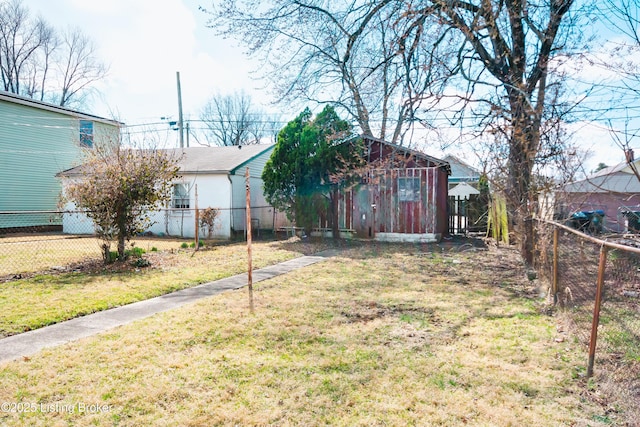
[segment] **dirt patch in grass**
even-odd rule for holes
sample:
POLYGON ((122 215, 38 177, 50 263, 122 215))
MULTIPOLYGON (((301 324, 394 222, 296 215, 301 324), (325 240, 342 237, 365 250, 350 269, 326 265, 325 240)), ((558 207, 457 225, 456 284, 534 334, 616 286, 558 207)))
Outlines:
POLYGON ((522 425, 533 426, 566 425, 584 426, 625 425, 624 413, 609 413, 574 376, 576 367, 585 362, 579 345, 571 340, 557 341, 556 319, 543 313, 534 282, 527 280, 515 251, 502 249, 456 251, 433 246, 431 250, 415 245, 365 245, 344 248, 344 253, 332 259, 255 285, 255 315, 249 315, 247 290, 230 292, 87 339, 44 351, 30 359, 0 366, 0 401, 42 404, 46 408, 96 403, 108 407, 104 412, 37 411, 28 413, 0 412, 0 425, 259 425, 522 425))

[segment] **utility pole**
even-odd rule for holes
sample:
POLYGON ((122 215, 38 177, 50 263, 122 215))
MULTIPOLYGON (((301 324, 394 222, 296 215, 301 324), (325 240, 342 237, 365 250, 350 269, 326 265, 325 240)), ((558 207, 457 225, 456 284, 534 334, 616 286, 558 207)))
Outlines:
POLYGON ((178 103, 179 113, 179 118, 178 122, 179 132, 179 136, 180 148, 184 148, 184 144, 183 123, 182 98, 181 93, 180 74, 179 70, 176 72, 177 82, 178 103))

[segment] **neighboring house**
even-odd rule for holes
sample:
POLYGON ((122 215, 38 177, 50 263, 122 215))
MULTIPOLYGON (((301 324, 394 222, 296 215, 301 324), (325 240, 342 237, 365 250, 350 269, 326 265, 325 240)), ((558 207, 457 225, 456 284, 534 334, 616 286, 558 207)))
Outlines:
POLYGON ((373 137, 363 137, 367 151, 368 173, 356 187, 341 193, 338 205, 339 229, 353 232, 359 237, 387 241, 411 241, 430 242, 437 241, 448 232, 447 199, 448 177, 451 170, 447 162, 414 150, 408 149, 373 137))
POLYGON ((81 163, 83 148, 91 148, 96 144, 100 144, 119 141, 121 123, 111 120, 13 94, 8 92, 0 91, 0 180, 3 184, 3 189, 0 193, 0 230, 38 226, 57 227, 61 226, 61 218, 53 213, 58 209, 61 186, 55 174, 81 163))
POLYGON ((453 155, 448 155, 443 158, 451 165, 451 175, 449 178, 449 193, 450 233, 455 234, 459 234, 474 231, 482 231, 486 230, 486 214, 487 208, 486 201, 480 198, 479 184, 481 173, 476 169, 453 155))
MULTIPOLYGON (((629 212, 640 212, 640 181, 633 172, 627 161, 601 170, 584 179, 567 184, 556 192, 554 202, 556 219, 563 220, 569 219, 574 212, 603 210, 604 214, 604 226, 605 230, 617 232, 626 231, 629 218, 629 212)), ((633 151, 629 150, 626 154, 628 160, 640 171, 640 160, 634 160, 633 151)))
MULTIPOLYGON (((477 188, 481 173, 476 169, 453 155, 446 155, 442 160, 450 164, 451 170, 451 175, 448 180, 448 184, 449 192, 459 184, 464 183, 470 187, 477 188)), ((456 193, 457 195, 464 196, 463 189, 468 189, 465 191, 470 191, 468 188, 463 186, 456 193)))
MULTIPOLYGON (((181 177, 173 183, 173 194, 169 206, 164 206, 152 214, 153 225, 146 231, 158 235, 167 235, 179 237, 195 237, 195 207, 200 210, 210 207, 220 211, 212 237, 227 239, 236 233, 243 233, 246 228, 246 169, 249 168, 250 182, 252 227, 256 229, 275 229, 283 216, 277 213, 266 202, 263 193, 261 176, 266 162, 270 157, 275 145, 249 145, 243 146, 208 147, 193 147, 167 150, 168 155, 180 158, 179 164, 181 177)), ((91 234, 95 231, 93 223, 82 214, 66 214, 64 220, 64 232, 91 234), (78 228, 78 224, 84 224, 83 228, 78 228)), ((80 168, 74 168, 59 175, 64 179, 80 179, 80 168)), ((68 205, 67 209, 73 211, 73 205, 68 205)))

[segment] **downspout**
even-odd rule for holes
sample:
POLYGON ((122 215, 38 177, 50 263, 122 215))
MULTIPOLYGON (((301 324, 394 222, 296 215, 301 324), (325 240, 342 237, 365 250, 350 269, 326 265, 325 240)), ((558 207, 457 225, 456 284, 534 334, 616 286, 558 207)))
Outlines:
POLYGON ((230 236, 229 236, 231 239, 231 230, 234 230, 234 215, 233 194, 233 184, 230 173, 228 173, 227 176, 228 179, 230 184, 230 203, 229 207, 230 207, 229 211, 230 215, 230 236))

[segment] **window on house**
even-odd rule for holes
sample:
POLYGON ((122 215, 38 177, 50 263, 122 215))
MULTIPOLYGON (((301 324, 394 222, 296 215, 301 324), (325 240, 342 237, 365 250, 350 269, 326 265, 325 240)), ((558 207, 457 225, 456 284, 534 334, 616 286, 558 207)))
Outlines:
POLYGON ((172 207, 178 209, 188 209, 190 206, 190 202, 188 186, 185 184, 173 184, 173 190, 172 207))
POLYGON ((420 177, 412 177, 410 178, 398 178, 398 193, 399 201, 409 202, 412 201, 420 201, 420 177))
POLYGON ((80 120, 80 132, 79 136, 80 140, 80 144, 82 147, 91 148, 93 147, 94 140, 93 127, 93 122, 85 120, 80 120))

